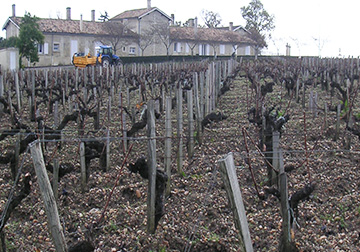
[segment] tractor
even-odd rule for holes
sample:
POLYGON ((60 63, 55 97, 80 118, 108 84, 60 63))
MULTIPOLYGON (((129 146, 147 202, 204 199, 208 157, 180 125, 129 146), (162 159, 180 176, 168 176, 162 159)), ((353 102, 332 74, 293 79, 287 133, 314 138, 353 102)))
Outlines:
POLYGON ((74 53, 72 63, 77 67, 83 67, 95 65, 102 65, 103 67, 107 67, 110 65, 117 65, 121 63, 123 63, 122 62, 119 57, 114 54, 113 55, 113 50, 111 46, 103 46, 103 45, 99 47, 96 47, 97 55, 95 56, 91 56, 89 52, 86 56, 84 53, 74 53))

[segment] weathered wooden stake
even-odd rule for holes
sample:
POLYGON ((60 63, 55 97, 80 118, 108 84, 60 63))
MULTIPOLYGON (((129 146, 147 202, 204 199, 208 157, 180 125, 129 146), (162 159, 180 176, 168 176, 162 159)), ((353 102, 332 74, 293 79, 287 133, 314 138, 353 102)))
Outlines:
POLYGON ((335 137, 334 139, 335 141, 338 140, 340 132, 340 118, 341 108, 341 104, 338 104, 337 109, 337 113, 336 117, 337 115, 336 128, 335 137))
POLYGON ((202 128, 201 126, 202 116, 200 108, 199 89, 198 74, 196 71, 193 75, 194 83, 194 101, 195 105, 196 123, 196 134, 197 140, 200 146, 201 146, 202 142, 202 128))
POLYGON ((169 97, 166 97, 165 112, 165 161, 165 165, 164 163, 166 173, 168 177, 168 179, 166 187, 166 196, 170 195, 171 190, 170 186, 171 186, 171 158, 171 138, 172 134, 171 115, 171 106, 172 100, 171 96, 167 96, 169 97))
POLYGON ((109 171, 110 167, 110 162, 111 164, 110 157, 110 131, 108 127, 107 131, 106 144, 106 171, 109 171))
POLYGON ((178 173, 180 174, 182 173, 183 161, 183 140, 182 136, 183 132, 183 113, 182 104, 183 96, 182 89, 180 86, 177 90, 177 97, 176 95, 177 101, 177 130, 178 144, 177 161, 178 173))
POLYGON ((18 72, 15 71, 14 73, 15 81, 15 88, 17 101, 18 109, 19 113, 21 110, 21 98, 20 89, 18 72))
POLYGON ((59 172, 59 162, 57 158, 55 158, 53 162, 53 181, 52 185, 55 201, 58 197, 58 188, 59 172))
POLYGON ((56 251, 59 252, 67 252, 67 247, 63 230, 61 226, 57 207, 56 202, 50 183, 45 166, 41 146, 39 141, 36 141, 30 144, 30 150, 34 165, 38 183, 39 185, 47 215, 48 223, 48 228, 52 237, 56 251))
MULTIPOLYGON (((275 131, 272 133, 273 149, 273 154, 272 165, 278 172, 279 170, 279 154, 278 156, 279 148, 279 139, 280 135, 279 132, 275 131)), ((269 178, 270 185, 277 185, 278 178, 278 174, 272 168, 271 170, 271 174, 269 178)))
POLYGON ((224 182, 225 187, 234 217, 235 225, 239 231, 240 235, 239 239, 241 248, 240 249, 241 251, 252 252, 253 250, 246 214, 241 192, 237 177, 234 161, 232 152, 230 153, 223 159, 219 160, 221 174, 224 182))
POLYGON ((287 176, 284 170, 283 157, 283 153, 281 149, 279 149, 277 153, 278 154, 279 166, 279 187, 281 204, 282 226, 282 232, 281 249, 282 247, 281 252, 290 251, 292 251, 288 249, 292 247, 291 243, 292 241, 291 237, 290 212, 289 201, 287 183, 287 176))
POLYGON ((193 109, 193 100, 192 89, 188 90, 187 91, 187 101, 188 119, 188 140, 189 138, 188 147, 188 158, 191 160, 193 156, 194 152, 194 128, 193 109))
POLYGON ((81 188, 82 192, 85 192, 86 190, 87 181, 86 168, 87 170, 85 159, 85 146, 84 142, 81 142, 80 145, 80 157, 81 175, 81 188))
POLYGON ((147 120, 148 130, 147 134, 149 139, 148 142, 148 166, 149 172, 148 170, 149 178, 148 190, 147 209, 147 231, 151 234, 155 233, 155 212, 156 180, 156 168, 157 164, 156 159, 156 141, 155 137, 156 137, 155 125, 154 100, 150 100, 147 105, 147 120))

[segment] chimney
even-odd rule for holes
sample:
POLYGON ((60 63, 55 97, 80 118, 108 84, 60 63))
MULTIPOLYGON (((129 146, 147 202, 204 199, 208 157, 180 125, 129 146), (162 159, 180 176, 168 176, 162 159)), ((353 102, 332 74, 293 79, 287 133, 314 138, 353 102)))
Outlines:
POLYGON ((291 47, 287 42, 286 47, 286 56, 290 56, 290 51, 291 47))
POLYGON ((91 10, 91 21, 94 22, 95 22, 95 10, 91 10))
POLYGON ((229 22, 229 30, 232 31, 233 31, 233 22, 229 22))
POLYGON ((71 9, 72 8, 68 7, 66 9, 66 18, 67 20, 71 20, 71 9))
POLYGON ((150 10, 151 8, 151 0, 147 0, 147 9, 150 10))
POLYGON ((175 18, 174 14, 171 14, 171 24, 174 25, 175 25, 175 18))
POLYGON ((84 31, 83 30, 83 17, 81 13, 80 18, 80 32, 84 31))
POLYGON ((194 27, 197 28, 198 24, 198 20, 196 16, 194 19, 194 27))
POLYGON ((189 27, 194 27, 194 20, 195 19, 191 18, 187 21, 189 22, 189 27))
POLYGON ((15 4, 13 4, 12 7, 12 17, 13 17, 17 16, 15 14, 15 4))

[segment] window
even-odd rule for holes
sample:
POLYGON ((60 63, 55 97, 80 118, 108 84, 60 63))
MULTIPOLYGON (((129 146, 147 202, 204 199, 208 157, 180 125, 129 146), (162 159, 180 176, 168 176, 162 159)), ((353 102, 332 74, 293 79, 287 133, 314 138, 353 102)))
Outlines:
POLYGON ((38 49, 38 54, 48 54, 48 43, 43 43, 45 44, 39 44, 37 45, 38 49))
POLYGON ((129 50, 130 55, 131 54, 135 54, 136 50, 136 48, 134 47, 130 47, 129 50))
POLYGON ((60 50, 60 44, 56 42, 54 42, 53 45, 53 51, 55 52, 59 52, 60 50))
POLYGON ((44 45, 42 44, 38 44, 38 54, 43 54, 44 52, 44 45))
POLYGON ((250 55, 250 46, 246 46, 245 51, 245 55, 250 55))
POLYGON ((174 45, 174 52, 181 52, 181 43, 179 43, 175 42, 174 45))
POLYGON ((126 47, 124 47, 126 46, 122 47, 122 51, 125 52, 126 52, 126 47))
POLYGON ((189 43, 188 45, 186 42, 186 53, 189 53, 190 51, 189 43))
POLYGON ((209 55, 209 49, 210 49, 208 45, 206 44, 199 44, 199 55, 209 55))
POLYGON ((224 55, 225 53, 225 45, 220 45, 220 55, 224 55))

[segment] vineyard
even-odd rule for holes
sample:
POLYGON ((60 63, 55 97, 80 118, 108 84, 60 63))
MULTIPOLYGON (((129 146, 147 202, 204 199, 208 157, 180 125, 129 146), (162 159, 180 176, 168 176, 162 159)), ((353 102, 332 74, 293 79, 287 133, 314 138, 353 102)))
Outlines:
POLYGON ((244 249, 244 232, 237 223, 236 216, 224 178, 221 162, 229 156, 233 157, 251 239, 251 246, 254 251, 357 251, 360 247, 360 177, 360 112, 359 89, 360 59, 280 58, 261 58, 257 60, 239 58, 219 61, 170 62, 153 64, 126 64, 107 68, 93 67, 82 69, 70 67, 28 69, 15 72, 0 72, 0 251, 240 251, 244 249), (45 171, 43 180, 40 167, 45 171), (57 203, 49 207, 51 200, 57 203), (43 184, 51 186, 45 190, 43 184))

